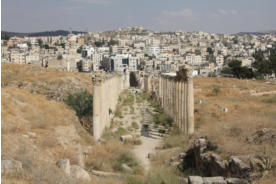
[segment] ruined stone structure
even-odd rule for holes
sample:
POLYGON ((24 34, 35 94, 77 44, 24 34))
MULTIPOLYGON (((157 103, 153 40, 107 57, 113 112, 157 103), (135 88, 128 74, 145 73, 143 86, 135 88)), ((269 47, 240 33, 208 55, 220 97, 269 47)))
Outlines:
MULTIPOLYGON (((193 88, 192 69, 182 68, 176 73, 164 73, 160 75, 159 80, 158 88, 156 91, 153 87, 151 92, 154 92, 158 99, 162 108, 163 108, 165 113, 171 116, 178 127, 183 133, 190 135, 194 133, 194 95, 193 88)), ((145 86, 150 86, 148 78, 147 80, 145 86)), ((147 90, 152 88, 145 88, 146 92, 147 90)))
POLYGON ((181 68, 176 74, 162 74, 159 80, 159 89, 158 94, 160 101, 161 106, 167 114, 171 116, 178 127, 181 131, 189 135, 194 134, 194 95, 193 88, 192 69, 181 68))
POLYGON ((97 72, 93 78, 93 134, 95 139, 98 140, 102 134, 105 128, 109 128, 111 120, 115 111, 119 96, 122 91, 129 88, 129 74, 128 70, 121 74, 108 75, 104 73, 106 72, 101 71, 97 72))

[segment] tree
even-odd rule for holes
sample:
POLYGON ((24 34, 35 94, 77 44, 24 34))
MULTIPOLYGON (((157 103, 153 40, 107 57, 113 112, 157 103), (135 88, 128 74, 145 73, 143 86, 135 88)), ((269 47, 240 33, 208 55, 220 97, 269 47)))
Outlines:
POLYGON ((49 45, 47 44, 45 44, 44 47, 46 49, 50 49, 49 45))
POLYGON ((130 75, 130 86, 133 87, 137 87, 138 85, 138 84, 135 73, 133 72, 131 72, 130 75))
MULTIPOLYGON (((255 62, 252 65, 255 70, 255 73, 257 77, 263 78, 264 75, 271 75, 273 70, 272 68, 272 64, 271 59, 273 59, 274 58, 269 58, 269 60, 266 60, 264 56, 264 52, 260 51, 258 51, 254 53, 253 56, 255 58, 255 62)), ((272 51, 270 56, 271 57, 273 57, 273 51, 272 51)))
POLYGON ((43 41, 40 39, 37 40, 39 46, 40 46, 41 49, 43 46, 43 41))
POLYGON ((97 41, 93 43, 96 45, 94 46, 98 47, 102 47, 104 45, 104 41, 100 42, 102 41, 97 41))
POLYGON ((112 39, 108 42, 108 46, 111 46, 119 44, 117 43, 119 42, 112 39))
POLYGON ((83 61, 81 59, 78 63, 77 61, 77 66, 78 72, 82 72, 83 70, 82 69, 83 65, 83 61))
POLYGON ((232 61, 227 65, 229 66, 225 68, 220 72, 224 74, 228 74, 232 75, 237 78, 243 78, 241 79, 247 78, 251 78, 255 77, 255 75, 252 69, 245 66, 244 67, 242 66, 242 62, 238 60, 234 60, 232 61))
POLYGON ((77 53, 81 54, 83 49, 82 50, 82 46, 81 46, 77 49, 77 53))
POLYGON ((210 54, 208 55, 213 55, 214 52, 212 48, 208 47, 207 50, 207 52, 210 54))
POLYGON ((77 93, 72 94, 68 94, 70 95, 65 99, 65 103, 69 106, 75 110, 76 114, 80 120, 83 117, 87 116, 91 116, 93 112, 93 96, 86 91, 82 91, 77 93))
POLYGON ((6 34, 2 35, 1 34, 1 39, 3 40, 7 40, 6 41, 10 39, 10 36, 6 34))
POLYGON ((276 74, 276 45, 275 43, 272 49, 270 49, 270 53, 269 60, 271 63, 270 62, 271 66, 271 70, 275 73, 273 74, 276 74))

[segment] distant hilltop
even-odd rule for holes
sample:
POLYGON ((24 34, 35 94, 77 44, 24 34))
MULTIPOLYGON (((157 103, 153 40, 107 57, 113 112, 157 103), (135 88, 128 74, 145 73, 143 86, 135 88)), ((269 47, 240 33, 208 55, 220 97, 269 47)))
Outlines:
POLYGON ((273 34, 273 35, 276 34, 276 30, 267 30, 265 31, 250 32, 242 32, 236 33, 239 35, 249 34, 258 35, 273 34))
MULTIPOLYGON (((23 37, 28 36, 26 37, 31 37, 48 36, 66 36, 71 33, 70 32, 65 30, 58 30, 54 31, 45 31, 41 32, 25 33, 13 32, 5 31, 1 31, 2 36, 6 35, 12 37, 12 36, 23 37)), ((72 31, 73 34, 85 33, 87 32, 76 31, 72 31)))

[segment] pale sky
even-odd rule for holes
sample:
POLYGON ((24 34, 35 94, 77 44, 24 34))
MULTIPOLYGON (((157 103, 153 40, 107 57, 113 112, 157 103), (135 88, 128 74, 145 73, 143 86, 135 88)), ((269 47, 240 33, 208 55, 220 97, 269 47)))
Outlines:
POLYGON ((112 30, 129 26, 140 26, 157 31, 173 31, 177 30, 190 31, 205 31, 215 33, 235 33, 243 31, 255 31, 276 29, 276 0, 2 0, 2 30, 18 32, 33 32, 62 29, 69 30, 70 26, 73 30, 84 31, 101 31, 112 30))

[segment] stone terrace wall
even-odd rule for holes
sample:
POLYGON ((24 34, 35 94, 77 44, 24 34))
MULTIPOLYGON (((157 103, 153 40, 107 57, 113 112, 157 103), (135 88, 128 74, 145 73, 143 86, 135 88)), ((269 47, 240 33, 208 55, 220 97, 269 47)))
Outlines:
MULTIPOLYGON (((156 95, 165 113, 171 116, 178 127, 183 133, 190 135, 194 133, 194 95, 193 88, 192 69, 182 68, 176 73, 163 73, 159 78, 159 85, 157 90, 152 89, 156 95)), ((145 86, 150 86, 149 82, 147 76, 145 82, 146 82, 145 86)), ((151 87, 145 89, 145 91, 151 90, 151 87)))
POLYGON ((95 139, 98 140, 101 136, 105 128, 106 128, 110 127, 110 123, 112 118, 113 118, 113 114, 115 111, 119 96, 122 91, 129 88, 129 73, 127 70, 124 74, 108 75, 107 76, 104 72, 100 72, 96 73, 95 77, 93 77, 93 134, 95 139))

